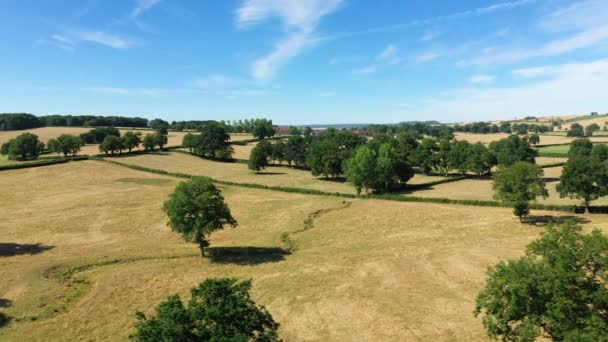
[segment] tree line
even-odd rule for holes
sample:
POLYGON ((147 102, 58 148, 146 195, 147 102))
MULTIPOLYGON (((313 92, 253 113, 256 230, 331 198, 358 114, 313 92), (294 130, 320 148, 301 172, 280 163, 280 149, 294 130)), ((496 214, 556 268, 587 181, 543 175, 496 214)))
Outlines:
POLYGON ((0 131, 17 130, 31 129, 33 128, 57 126, 76 127, 116 126, 117 127, 148 127, 148 119, 136 117, 108 116, 76 115, 59 115, 37 116, 26 113, 5 113, 0 115, 0 131))

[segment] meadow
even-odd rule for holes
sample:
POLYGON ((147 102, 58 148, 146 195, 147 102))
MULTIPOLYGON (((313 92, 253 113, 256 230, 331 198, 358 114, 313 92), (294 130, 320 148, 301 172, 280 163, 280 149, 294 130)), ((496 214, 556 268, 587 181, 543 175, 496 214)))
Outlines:
MULTIPOLYGON (((2 172, 0 185, 4 191, 0 201, 0 213, 4 219, 0 249, 0 296, 12 323, 0 330, 0 340, 126 340, 133 329, 135 310, 150 313, 157 304, 171 294, 178 293, 186 298, 190 288, 209 277, 233 277, 253 280, 253 298, 260 304, 266 306, 281 325, 279 332, 284 341, 349 341, 355 331, 360 341, 410 341, 423 340, 446 341, 487 341, 480 319, 472 315, 475 296, 485 284, 487 267, 501 260, 522 255, 524 246, 543 232, 541 227, 519 223, 508 208, 496 208, 371 200, 350 200, 334 197, 305 195, 227 186, 220 187, 240 226, 211 235, 212 258, 199 258, 197 246, 184 242, 165 225, 166 219, 161 209, 162 203, 180 180, 133 170, 100 161, 84 161, 47 167, 2 172), (281 238, 286 232, 292 242, 288 247, 281 238)), ((608 229, 608 217, 604 215, 575 216, 588 228, 608 229)), ((560 219, 561 213, 533 211, 533 216, 560 219)))

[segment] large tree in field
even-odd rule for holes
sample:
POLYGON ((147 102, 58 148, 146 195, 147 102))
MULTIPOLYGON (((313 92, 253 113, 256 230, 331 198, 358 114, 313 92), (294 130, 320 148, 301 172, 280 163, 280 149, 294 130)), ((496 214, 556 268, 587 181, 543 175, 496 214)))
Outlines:
POLYGON ((191 289, 191 299, 186 307, 178 295, 173 295, 156 307, 155 317, 147 317, 142 312, 137 313, 136 333, 130 338, 139 342, 176 341, 198 341, 271 342, 280 341, 277 334, 278 324, 264 307, 258 305, 250 298, 251 281, 238 282, 234 279, 207 279, 196 288, 191 289))
POLYGON ((156 145, 156 141, 155 134, 154 134, 149 133, 145 135, 142 141, 142 144, 144 148, 146 151, 153 151, 156 145))
POLYGON ((529 214, 529 202, 533 201, 539 196, 544 198, 548 197, 548 193, 545 187, 545 183, 543 179, 543 169, 536 165, 528 162, 519 161, 510 166, 502 166, 498 169, 494 178, 494 182, 493 187, 495 191, 495 198, 505 203, 514 207, 514 214, 519 217, 521 223, 523 221, 523 216, 529 214))
POLYGON ((250 154, 248 161, 248 168, 256 172, 257 173, 269 165, 269 159, 273 151, 273 147, 271 143, 267 141, 261 141, 253 148, 250 154))
POLYGON ((567 136, 570 137, 583 137, 585 134, 583 126, 578 123, 572 123, 570 127, 567 132, 567 136))
POLYGON ((307 162, 311 169, 312 174, 316 176, 321 175, 325 177, 337 177, 343 174, 345 163, 353 154, 355 149, 365 143, 365 138, 356 135, 349 131, 338 131, 334 129, 329 129, 324 131, 314 138, 308 152, 307 162))
POLYGON ((494 155, 485 145, 479 142, 471 145, 469 149, 469 153, 467 158, 468 170, 478 175, 482 175, 491 173, 492 167, 496 165, 496 159, 494 155))
POLYGON ((123 148, 123 144, 121 138, 112 135, 108 135, 99 146, 99 150, 107 155, 109 153, 113 155, 117 152, 121 153, 123 148))
POLYGON ((458 141, 453 144, 449 152, 448 159, 449 168, 459 171, 464 176, 469 168, 469 159, 472 153, 472 145, 468 141, 464 140, 462 141, 458 141))
POLYGON ((182 145, 183 148, 188 148, 189 152, 191 152, 192 153, 197 141, 197 136, 192 133, 188 133, 183 136, 182 145))
POLYGON ((425 138, 417 148, 414 154, 414 159, 416 163, 420 168, 424 174, 430 174, 433 169, 437 167, 437 159, 436 154, 438 150, 437 144, 434 140, 429 138, 425 138))
POLYGON ((268 137, 269 138, 275 135, 275 131, 273 125, 272 120, 262 119, 256 119, 254 124, 253 131, 252 133, 254 137, 261 140, 268 137))
POLYGON ((192 178, 192 180, 178 184, 175 190, 164 204, 163 208, 169 219, 168 225, 176 232, 180 233, 186 241, 198 243, 202 257, 205 256, 204 248, 208 246, 208 237, 212 232, 223 229, 225 225, 229 225, 233 227, 237 227, 237 222, 232 216, 229 208, 225 203, 220 191, 209 179, 198 177, 192 178))
POLYGON ((608 237, 597 229, 586 235, 581 234, 581 229, 571 221, 561 226, 549 226, 546 232, 537 240, 528 245, 525 256, 519 259, 502 262, 490 269, 486 286, 476 299, 475 315, 483 315, 483 324, 489 336, 506 341, 533 341, 540 338, 556 341, 607 341, 608 332, 608 237))
POLYGON ((36 135, 29 133, 24 133, 16 137, 3 144, 0 149, 0 153, 4 155, 8 155, 9 159, 15 160, 19 159, 23 160, 33 158, 37 158, 44 148, 44 143, 41 142, 36 135))

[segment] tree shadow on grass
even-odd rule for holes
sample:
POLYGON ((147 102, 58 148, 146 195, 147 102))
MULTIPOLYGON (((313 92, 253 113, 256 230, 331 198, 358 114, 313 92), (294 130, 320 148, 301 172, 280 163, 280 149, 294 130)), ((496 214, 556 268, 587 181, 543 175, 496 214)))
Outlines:
POLYGON ((256 175, 283 175, 287 173, 282 172, 272 172, 260 171, 262 172, 257 172, 256 175))
POLYGON ((583 224, 591 222, 584 218, 579 217, 575 216, 561 216, 539 215, 530 215, 524 218, 524 223, 531 225, 539 226, 543 226, 551 224, 562 224, 568 221, 573 221, 578 224, 583 224))
POLYGON ((212 262, 226 264, 249 265, 253 265, 283 261, 290 252, 282 248, 276 247, 259 247, 246 246, 242 247, 210 247, 205 250, 209 252, 209 258, 212 262))
POLYGON ((38 254, 51 249, 55 246, 46 246, 42 244, 38 243, 34 244, 28 244, 6 243, 0 242, 0 257, 7 257, 27 254, 31 255, 38 254))
MULTIPOLYGON (((12 319, 13 318, 1 312, 0 313, 0 328, 1 328, 9 323, 12 319)), ((8 299, 4 298, 0 298, 0 308, 4 308, 9 307, 12 305, 12 301, 8 299)))

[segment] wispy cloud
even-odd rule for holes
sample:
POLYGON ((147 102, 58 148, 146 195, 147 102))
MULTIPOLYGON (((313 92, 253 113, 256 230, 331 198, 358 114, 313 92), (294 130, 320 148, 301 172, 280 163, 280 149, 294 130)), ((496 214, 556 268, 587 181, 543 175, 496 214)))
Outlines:
POLYGON ((597 44, 608 40, 608 25, 604 25, 579 32, 569 36, 551 41, 537 48, 532 47, 527 49, 515 49, 508 51, 500 51, 483 55, 472 59, 470 64, 483 65, 502 63, 515 63, 532 58, 556 56, 584 48, 591 47, 597 44))
POLYGON ((389 44, 377 57, 378 60, 389 64, 395 64, 400 63, 401 59, 398 55, 399 50, 396 45, 392 44, 389 44))
POLYGON ((441 35, 441 32, 437 29, 434 29, 430 30, 425 31, 422 36, 420 39, 421 41, 425 42, 433 40, 441 35))
POLYGON ((511 9, 531 4, 539 0, 514 0, 512 1, 499 2, 489 6, 481 7, 440 16, 438 16, 401 23, 390 25, 374 27, 360 30, 331 35, 319 38, 325 40, 347 38, 360 35, 378 33, 399 30, 415 26, 433 24, 454 19, 460 19, 475 16, 479 16, 494 13, 499 11, 511 9))
POLYGON ((429 62, 438 58, 441 57, 441 54, 436 52, 428 52, 421 54, 414 58, 417 63, 424 63, 429 62))
POLYGON ((354 68, 353 73, 358 74, 369 74, 373 73, 377 71, 378 67, 377 65, 371 65, 366 67, 355 69, 354 68))
POLYGON ((478 75, 473 75, 469 80, 471 83, 476 84, 488 84, 493 83, 496 79, 496 75, 480 74, 478 75))
POLYGON ((337 10, 343 0, 247 0, 236 10, 236 25, 242 29, 249 28, 268 19, 278 17, 282 22, 288 33, 283 39, 277 42, 273 51, 255 61, 252 66, 252 73, 255 78, 264 80, 272 77, 280 67, 299 54, 314 43, 313 38, 316 28, 321 18, 337 10))
POLYGON ((131 13, 131 18, 135 19, 148 10, 161 2, 163 0, 135 0, 135 5, 131 13))
POLYGON ((74 30, 60 34, 55 34, 51 35, 50 39, 45 39, 40 42, 46 43, 68 50, 73 50, 79 43, 86 42, 91 42, 117 49, 125 49, 130 47, 133 45, 132 41, 128 39, 115 34, 113 34, 98 30, 74 30))

